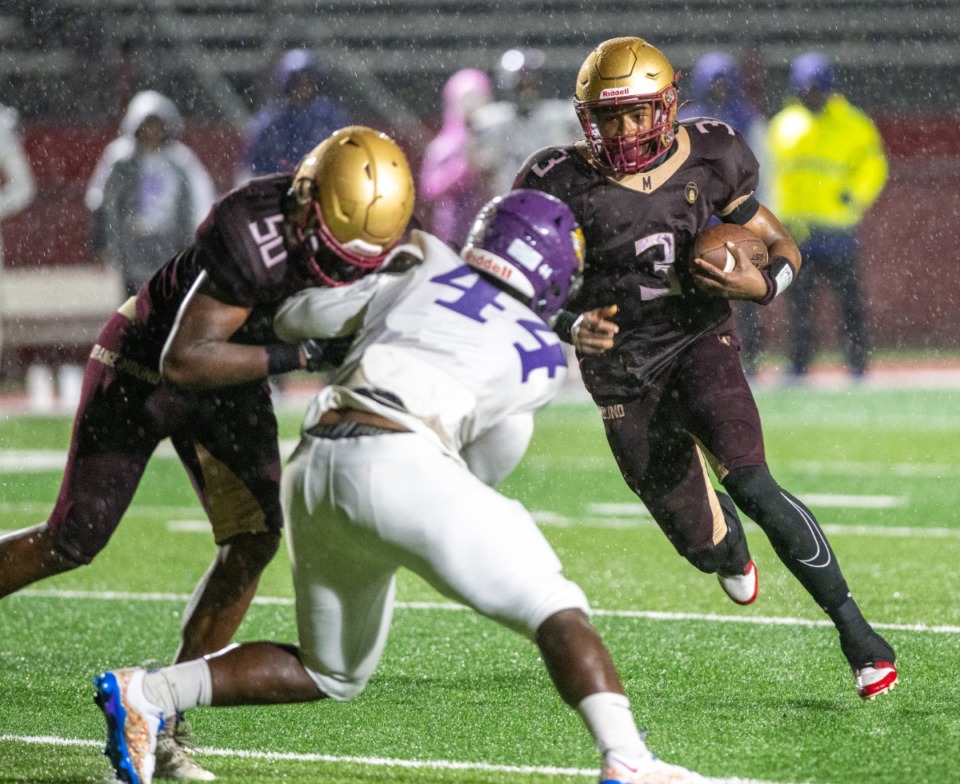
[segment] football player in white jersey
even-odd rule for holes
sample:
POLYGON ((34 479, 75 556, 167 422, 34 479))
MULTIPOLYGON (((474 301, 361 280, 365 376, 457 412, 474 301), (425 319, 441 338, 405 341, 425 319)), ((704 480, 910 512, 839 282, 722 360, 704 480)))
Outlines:
POLYGON ((588 603, 581 589, 562 574, 560 561, 525 508, 490 487, 509 473, 522 456, 532 432, 534 411, 548 402, 562 384, 567 362, 550 322, 582 276, 583 235, 568 207, 554 197, 537 191, 515 191, 488 204, 479 215, 461 256, 431 235, 415 231, 404 251, 417 262, 401 274, 384 272, 346 287, 311 290, 292 297, 277 311, 277 334, 289 340, 357 335, 343 365, 309 407, 298 446, 283 473, 282 500, 295 589, 299 644, 243 643, 201 659, 151 672, 122 668, 96 678, 96 699, 108 722, 107 753, 120 779, 136 784, 151 782, 156 731, 167 717, 196 706, 302 702, 330 698, 346 702, 361 693, 381 658, 391 620, 397 569, 406 566, 441 593, 534 640, 562 698, 579 712, 603 756, 603 784, 653 784, 703 782, 701 776, 653 757, 641 738, 610 654, 588 619, 588 603))

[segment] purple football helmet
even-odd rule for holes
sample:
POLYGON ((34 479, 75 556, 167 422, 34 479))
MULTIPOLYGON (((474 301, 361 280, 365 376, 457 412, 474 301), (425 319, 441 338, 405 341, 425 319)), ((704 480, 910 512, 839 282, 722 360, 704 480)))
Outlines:
POLYGON ((490 276, 508 290, 516 293, 541 318, 548 321, 581 286, 584 263, 584 240, 582 231, 569 207, 557 198, 537 190, 519 189, 489 201, 481 210, 470 232, 461 254, 466 263, 490 276))

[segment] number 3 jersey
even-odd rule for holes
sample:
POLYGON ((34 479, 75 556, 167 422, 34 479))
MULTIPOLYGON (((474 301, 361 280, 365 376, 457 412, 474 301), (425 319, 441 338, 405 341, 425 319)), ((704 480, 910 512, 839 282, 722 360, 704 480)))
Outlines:
POLYGON ((758 163, 743 137, 723 122, 698 117, 680 124, 676 143, 669 157, 651 170, 626 177, 619 184, 589 164, 584 143, 543 149, 529 158, 516 178, 515 187, 540 189, 557 197, 569 204, 584 232, 586 243, 585 281, 578 297, 565 306, 576 313, 616 303, 620 332, 612 352, 581 358, 581 368, 587 387, 597 400, 633 394, 644 379, 661 370, 691 342, 707 332, 732 330, 728 300, 705 296, 694 287, 687 265, 696 235, 706 227, 714 215, 725 216, 754 192, 758 182, 758 163))
POLYGON ((522 455, 533 428, 532 412, 547 403, 560 388, 566 373, 566 361, 558 336, 526 306, 485 279, 438 238, 416 230, 404 250, 424 260, 402 274, 380 272, 346 287, 303 290, 278 309, 275 325, 278 335, 287 340, 357 335, 352 347, 341 367, 307 412, 305 427, 313 426, 325 410, 344 407, 373 411, 431 439, 450 456, 463 459, 480 478, 492 482, 502 478, 522 455), (469 450, 483 448, 484 471, 478 471, 469 450))
POLYGON ((318 281, 310 276, 304 249, 287 247, 282 231, 282 199, 292 185, 290 175, 276 175, 255 179, 223 196, 197 231, 194 243, 162 266, 137 294, 136 322, 126 334, 122 351, 128 357, 155 371, 159 369, 160 354, 184 302, 203 273, 232 304, 252 309, 246 321, 231 339, 235 342, 253 344, 277 342, 271 328, 275 307, 291 294, 307 286, 318 285, 318 281))

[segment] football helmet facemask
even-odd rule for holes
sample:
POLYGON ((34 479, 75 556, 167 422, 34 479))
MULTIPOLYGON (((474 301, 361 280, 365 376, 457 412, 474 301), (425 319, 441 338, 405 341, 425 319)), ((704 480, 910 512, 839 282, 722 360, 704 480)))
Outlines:
POLYGON ((605 41, 585 59, 578 76, 574 104, 594 161, 598 166, 618 176, 639 172, 672 146, 676 137, 678 100, 677 80, 679 76, 662 52, 641 38, 621 37, 605 41), (603 137, 600 133, 597 114, 598 110, 610 111, 610 107, 634 107, 643 104, 650 105, 654 125, 647 131, 603 137))
POLYGON ((336 286, 348 283, 381 266, 387 255, 403 236, 413 212, 415 197, 414 180, 406 157, 397 144, 385 134, 363 126, 349 126, 335 132, 301 160, 295 172, 288 202, 288 219, 296 235, 311 251, 312 273, 327 285, 336 286))
POLYGON ((483 272, 526 304, 545 321, 549 321, 569 298, 576 294, 582 281, 585 245, 582 231, 569 207, 557 198, 537 190, 518 189, 490 201, 481 209, 460 254, 467 264, 483 272))

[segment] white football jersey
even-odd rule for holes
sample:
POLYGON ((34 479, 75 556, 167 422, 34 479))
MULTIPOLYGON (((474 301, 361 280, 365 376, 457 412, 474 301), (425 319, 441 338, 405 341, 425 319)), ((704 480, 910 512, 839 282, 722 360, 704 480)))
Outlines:
POLYGON ((557 335, 526 306, 484 280, 444 243, 425 232, 413 231, 409 248, 424 261, 405 273, 377 273, 345 287, 308 289, 290 298, 280 307, 274 323, 278 336, 287 341, 357 335, 346 361, 309 407, 303 427, 311 427, 325 410, 344 407, 373 411, 435 441, 449 455, 465 461, 474 473, 491 484, 506 475, 521 457, 532 432, 534 411, 548 402, 560 388, 566 373, 566 358, 557 335))

